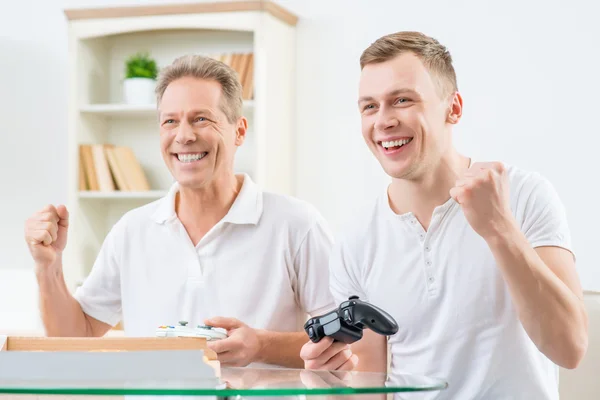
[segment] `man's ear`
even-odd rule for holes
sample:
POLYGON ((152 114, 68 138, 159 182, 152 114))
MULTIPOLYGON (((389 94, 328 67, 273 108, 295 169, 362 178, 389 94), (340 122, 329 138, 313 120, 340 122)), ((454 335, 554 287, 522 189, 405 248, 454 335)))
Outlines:
POLYGON ((246 118, 242 116, 237 122, 235 142, 236 146, 240 146, 244 143, 248 127, 248 122, 246 118))
POLYGON ((462 116, 463 102, 462 97, 459 92, 454 92, 450 100, 449 109, 447 120, 447 122, 453 124, 457 124, 462 116))

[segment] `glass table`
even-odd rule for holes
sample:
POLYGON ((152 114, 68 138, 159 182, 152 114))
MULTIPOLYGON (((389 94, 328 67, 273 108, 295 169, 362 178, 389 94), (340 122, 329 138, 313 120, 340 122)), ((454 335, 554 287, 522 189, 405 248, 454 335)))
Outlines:
POLYGON ((84 396, 92 396, 96 399, 100 396, 149 396, 158 400, 164 396, 181 396, 185 399, 196 396, 208 396, 222 399, 254 397, 255 396, 272 398, 294 396, 348 396, 353 399, 358 395, 369 395, 408 392, 432 392, 444 390, 447 386, 446 381, 415 375, 388 375, 383 373, 357 372, 318 371, 298 369, 260 368, 248 368, 222 368, 220 378, 200 380, 160 381, 97 381, 91 382, 31 381, 26 379, 7 381, 0 379, 0 400, 7 395, 50 395, 48 399, 58 399, 57 395, 68 395, 71 400, 73 395, 84 396))

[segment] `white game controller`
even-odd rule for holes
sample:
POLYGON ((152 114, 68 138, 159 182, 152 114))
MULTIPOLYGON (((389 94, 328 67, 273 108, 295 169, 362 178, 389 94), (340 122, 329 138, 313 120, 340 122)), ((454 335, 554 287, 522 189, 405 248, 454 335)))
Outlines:
POLYGON ((210 341, 224 339, 227 337, 227 333, 225 329, 199 325, 196 327, 187 326, 188 322, 186 321, 180 321, 178 326, 166 326, 168 325, 159 326, 156 332, 156 337, 203 337, 210 341))

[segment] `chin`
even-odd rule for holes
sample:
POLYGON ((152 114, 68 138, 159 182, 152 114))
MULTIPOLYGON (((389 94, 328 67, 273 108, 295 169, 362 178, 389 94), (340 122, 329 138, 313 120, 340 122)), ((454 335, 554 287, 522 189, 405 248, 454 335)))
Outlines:
POLYGON ((206 176, 204 174, 200 175, 192 176, 185 176, 188 174, 182 174, 174 177, 178 183, 180 187, 191 188, 199 188, 204 187, 208 183, 210 179, 206 176))

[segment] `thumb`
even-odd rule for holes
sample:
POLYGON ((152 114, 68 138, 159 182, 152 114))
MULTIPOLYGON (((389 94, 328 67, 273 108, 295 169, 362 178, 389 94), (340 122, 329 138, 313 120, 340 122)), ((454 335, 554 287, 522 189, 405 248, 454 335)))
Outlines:
POLYGON ((211 326, 217 328, 222 328, 228 330, 228 331, 242 327, 244 324, 240 321, 234 318, 218 317, 213 317, 205 320, 205 325, 211 326))
POLYGON ((57 214, 59 218, 59 220, 58 225, 62 227, 68 227, 69 219, 69 213, 65 205, 60 205, 56 207, 57 214))

